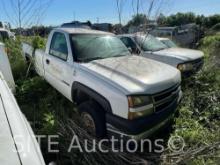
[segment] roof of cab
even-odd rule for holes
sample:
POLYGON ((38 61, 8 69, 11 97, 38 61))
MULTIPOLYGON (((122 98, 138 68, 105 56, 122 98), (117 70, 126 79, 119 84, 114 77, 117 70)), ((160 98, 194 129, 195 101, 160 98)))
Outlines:
POLYGON ((111 35, 115 35, 112 33, 106 32, 95 30, 86 29, 82 28, 69 28, 65 27, 67 28, 57 28, 53 30, 57 30, 65 32, 71 34, 100 34, 111 35))

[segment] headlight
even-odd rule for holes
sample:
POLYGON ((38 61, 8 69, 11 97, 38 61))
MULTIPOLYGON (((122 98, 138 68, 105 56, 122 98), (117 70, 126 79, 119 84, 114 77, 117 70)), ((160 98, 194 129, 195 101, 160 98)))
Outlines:
POLYGON ((151 97, 147 96, 129 96, 128 98, 129 110, 128 119, 132 120, 138 118, 152 114, 154 112, 153 107, 153 102, 151 97))
POLYGON ((193 64, 189 63, 185 63, 187 64, 180 64, 176 67, 182 72, 183 71, 189 71, 193 70, 193 64))

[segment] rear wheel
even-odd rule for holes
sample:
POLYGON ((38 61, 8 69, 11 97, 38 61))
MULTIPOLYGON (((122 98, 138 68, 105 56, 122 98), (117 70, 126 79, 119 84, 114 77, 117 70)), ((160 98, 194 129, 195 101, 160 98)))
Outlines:
POLYGON ((99 138, 101 138, 105 136, 106 134, 106 130, 105 115, 103 109, 95 102, 91 101, 87 101, 81 104, 80 104, 78 108, 80 113, 82 124, 86 131, 90 134, 99 138))

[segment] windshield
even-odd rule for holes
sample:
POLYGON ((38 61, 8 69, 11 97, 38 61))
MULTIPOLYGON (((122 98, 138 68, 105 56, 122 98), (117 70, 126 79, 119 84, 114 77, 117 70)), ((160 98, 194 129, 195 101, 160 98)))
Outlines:
POLYGON ((166 40, 162 40, 162 42, 170 48, 174 48, 178 46, 172 41, 168 39, 166 40))
POLYGON ((157 51, 168 48, 167 46, 157 39, 151 35, 146 35, 148 36, 144 36, 138 37, 138 43, 144 51, 157 51))
POLYGON ((117 37, 109 35, 91 34, 79 34, 75 35, 72 35, 71 37, 73 53, 77 61, 84 62, 88 62, 93 60, 109 58, 122 56, 131 55, 129 51, 123 43, 117 37))

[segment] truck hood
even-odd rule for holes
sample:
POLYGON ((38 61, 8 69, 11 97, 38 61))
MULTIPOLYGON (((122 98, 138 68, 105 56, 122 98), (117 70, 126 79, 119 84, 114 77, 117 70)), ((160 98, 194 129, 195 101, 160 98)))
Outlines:
POLYGON ((168 65, 138 56, 125 56, 123 57, 111 58, 93 61, 86 64, 82 64, 82 69, 86 69, 89 72, 111 84, 113 86, 122 90, 127 94, 152 94, 160 92, 175 85, 181 81, 180 72, 176 69, 168 65))
POLYGON ((174 57, 181 60, 186 61, 192 61, 203 57, 204 55, 205 54, 201 51, 189 49, 183 48, 168 48, 170 49, 159 50, 161 51, 152 52, 155 54, 167 56, 172 57, 174 57))

